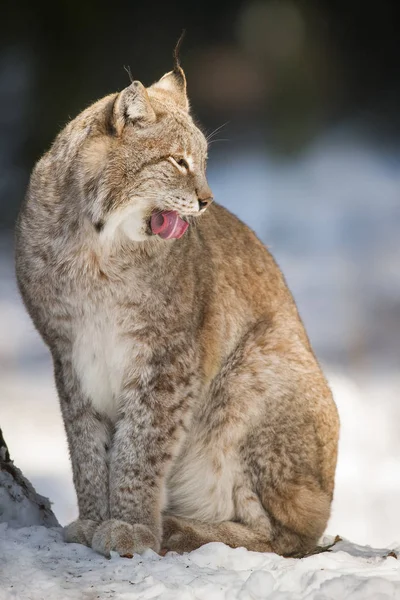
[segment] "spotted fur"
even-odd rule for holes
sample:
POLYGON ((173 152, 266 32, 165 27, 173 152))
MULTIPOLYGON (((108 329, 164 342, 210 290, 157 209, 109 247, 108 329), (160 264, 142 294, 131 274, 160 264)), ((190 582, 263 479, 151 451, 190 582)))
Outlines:
POLYGON ((112 549, 127 557, 146 548, 186 551, 210 541, 298 556, 313 549, 328 520, 333 493, 339 423, 336 409, 329 389, 313 353, 291 295, 274 260, 252 231, 226 210, 213 202, 206 178, 207 143, 190 117, 184 73, 177 67, 148 89, 138 82, 95 103, 67 125, 33 171, 17 229, 17 276, 24 303, 53 356, 55 378, 68 440, 79 507, 79 520, 66 527, 66 539, 86 544, 107 555, 112 549), (181 239, 164 240, 152 235, 148 224, 153 211, 173 210, 192 224, 181 239))

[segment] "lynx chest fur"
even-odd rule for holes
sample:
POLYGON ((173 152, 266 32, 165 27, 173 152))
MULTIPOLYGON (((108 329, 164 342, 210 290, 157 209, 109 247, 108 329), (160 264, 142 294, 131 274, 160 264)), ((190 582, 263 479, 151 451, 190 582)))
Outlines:
MULTIPOLYGON (((157 288, 157 284, 152 284, 153 274, 147 274, 147 282, 139 267, 115 265, 110 266, 103 262, 99 286, 99 275, 86 273, 83 287, 75 289, 71 299, 72 315, 70 326, 72 364, 84 393, 90 400, 94 409, 105 414, 113 420, 117 417, 119 403, 124 387, 133 381, 144 386, 153 378, 157 378, 158 361, 165 350, 172 347, 182 333, 176 321, 184 318, 182 308, 172 306, 168 286, 157 288), (89 283, 92 276, 94 280, 92 287, 89 283)), ((190 354, 191 336, 186 332, 185 341, 186 351, 190 354)))
POLYGON ((135 364, 141 352, 140 344, 132 344, 118 328, 115 319, 115 314, 112 309, 112 305, 106 306, 93 306, 91 311, 85 310, 82 315, 76 322, 76 327, 72 344, 72 362, 84 394, 89 398, 96 410, 115 420, 118 407, 118 400, 124 376, 127 371, 139 366, 135 364))

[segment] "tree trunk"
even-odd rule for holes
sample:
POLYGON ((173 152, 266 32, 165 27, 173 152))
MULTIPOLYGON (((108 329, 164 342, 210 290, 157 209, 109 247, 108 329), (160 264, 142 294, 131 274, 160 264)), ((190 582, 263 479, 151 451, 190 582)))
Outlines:
POLYGON ((34 525, 43 525, 49 527, 60 526, 51 508, 51 505, 48 499, 38 494, 31 484, 14 464, 10 457, 9 452, 0 428, 0 523, 6 522, 10 527, 22 527, 34 525))

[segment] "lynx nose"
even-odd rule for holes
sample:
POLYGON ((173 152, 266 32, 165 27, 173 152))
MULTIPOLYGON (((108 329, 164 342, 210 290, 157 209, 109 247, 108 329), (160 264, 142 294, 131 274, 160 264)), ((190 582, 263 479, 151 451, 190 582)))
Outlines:
POLYGON ((212 202, 213 198, 211 195, 209 198, 203 199, 198 198, 199 209, 200 211, 207 208, 210 203, 212 202))
POLYGON ((199 206, 199 210, 201 211, 206 209, 211 202, 212 202, 213 198, 211 190, 207 184, 197 188, 196 191, 199 206))

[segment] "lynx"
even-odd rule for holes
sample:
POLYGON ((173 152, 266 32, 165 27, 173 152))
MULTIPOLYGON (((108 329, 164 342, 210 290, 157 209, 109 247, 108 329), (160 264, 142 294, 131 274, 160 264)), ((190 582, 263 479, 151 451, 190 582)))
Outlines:
POLYGON ((34 168, 17 226, 16 268, 20 290, 29 314, 53 356, 55 379, 68 441, 80 517, 65 528, 65 540, 85 544, 108 557, 112 550, 127 558, 148 548, 163 554, 168 551, 186 552, 212 541, 288 556, 301 556, 313 550, 327 523, 333 494, 339 424, 332 395, 311 348, 291 294, 274 259, 252 231, 226 209, 214 202, 206 177, 207 141, 190 114, 185 74, 177 61, 173 70, 147 89, 136 80, 121 92, 102 98, 69 123, 34 168))

